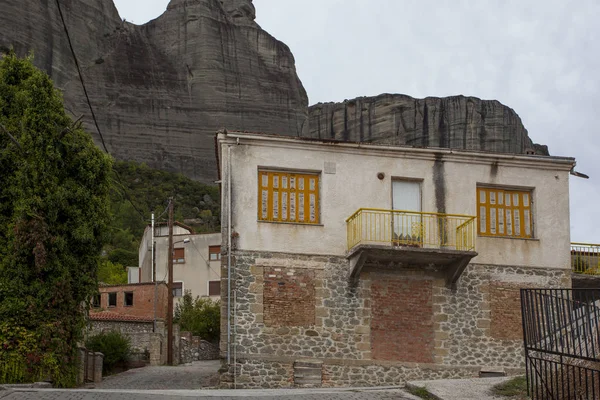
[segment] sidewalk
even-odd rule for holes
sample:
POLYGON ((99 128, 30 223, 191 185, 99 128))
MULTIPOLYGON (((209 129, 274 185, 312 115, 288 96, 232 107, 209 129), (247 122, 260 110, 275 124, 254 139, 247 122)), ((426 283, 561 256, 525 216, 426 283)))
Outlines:
POLYGON ((418 387, 425 388, 427 391, 441 400, 505 400, 506 398, 492 395, 490 391, 493 386, 504 381, 512 379, 512 377, 503 377, 501 378, 484 378, 462 379, 448 379, 428 381, 415 381, 407 382, 407 387, 412 388, 418 387))

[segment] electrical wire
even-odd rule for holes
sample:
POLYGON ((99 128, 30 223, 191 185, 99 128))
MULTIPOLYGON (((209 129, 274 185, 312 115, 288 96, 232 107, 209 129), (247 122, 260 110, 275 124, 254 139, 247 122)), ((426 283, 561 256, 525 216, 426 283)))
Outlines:
MULTIPOLYGON (((106 153, 110 155, 110 153, 106 146, 104 138, 101 131, 93 108, 88 94, 81 70, 80 65, 73 46, 67 25, 66 24, 59 0, 56 0, 56 3, 62 23, 72 56, 77 69, 78 75, 93 121, 99 135, 103 147, 106 153)), ((123 183, 119 173, 115 169, 114 171, 117 178, 123 189, 123 193, 126 199, 141 217, 145 221, 147 220, 144 215, 133 202, 123 183)))
POLYGON ((93 120, 101 140, 104 149, 106 153, 109 153, 104 140, 103 136, 101 132, 90 100, 88 94, 81 71, 79 63, 75 53, 67 26, 61 9, 59 0, 56 0, 57 7, 58 9, 63 26, 68 42, 71 51, 78 73, 79 77, 93 120))

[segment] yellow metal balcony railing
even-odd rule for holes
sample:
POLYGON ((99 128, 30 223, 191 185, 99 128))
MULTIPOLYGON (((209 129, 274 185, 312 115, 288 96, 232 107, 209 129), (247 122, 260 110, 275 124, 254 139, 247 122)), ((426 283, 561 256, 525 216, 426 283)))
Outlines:
POLYGON ((576 273, 591 275, 600 275, 600 244, 575 243, 571 243, 571 261, 572 271, 576 273))
POLYGON ((359 244, 384 244, 392 246, 403 246, 466 251, 475 251, 476 227, 475 216, 394 210, 361 208, 346 220, 347 226, 347 232, 348 250, 359 244))

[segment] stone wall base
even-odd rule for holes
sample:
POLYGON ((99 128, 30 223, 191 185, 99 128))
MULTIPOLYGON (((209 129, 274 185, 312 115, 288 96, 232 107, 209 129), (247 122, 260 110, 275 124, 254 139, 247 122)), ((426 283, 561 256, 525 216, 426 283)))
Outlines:
MULTIPOLYGON (((365 387, 388 386, 403 386, 407 381, 416 380, 453 379, 475 378, 479 376, 480 367, 460 366, 439 366, 433 365, 389 363, 383 364, 364 362, 357 363, 353 362, 345 363, 341 360, 323 360, 322 381, 320 385, 312 385, 312 387, 365 387)), ((302 387, 294 377, 294 362, 251 359, 237 359, 237 375, 234 380, 234 370, 233 363, 228 369, 225 363, 221 371, 220 387, 225 389, 266 388, 289 388, 302 387)), ((503 368, 508 375, 524 374, 524 370, 519 368, 503 368)))

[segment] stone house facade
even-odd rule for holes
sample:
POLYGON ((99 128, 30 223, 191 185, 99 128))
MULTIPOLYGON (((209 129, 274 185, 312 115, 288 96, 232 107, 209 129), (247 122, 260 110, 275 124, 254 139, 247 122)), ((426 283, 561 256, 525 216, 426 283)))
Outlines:
POLYGON ((337 386, 398 385, 409 379, 473 377, 483 368, 502 368, 511 373, 523 370, 519 288, 530 287, 561 287, 570 286, 569 173, 576 163, 573 158, 489 153, 443 149, 374 145, 222 131, 216 138, 222 197, 222 227, 223 233, 221 354, 230 369, 223 376, 223 384, 244 387, 337 386))
MULTIPOLYGON (((217 301, 220 297, 221 233, 197 234, 189 227, 176 221, 174 225, 173 243, 174 242, 173 268, 174 294, 176 302, 180 300, 186 290, 190 290, 193 297, 210 297, 217 301)), ((162 223, 155 226, 154 239, 155 244, 154 251, 155 262, 153 268, 152 259, 152 229, 149 225, 145 231, 139 249, 139 276, 141 282, 168 281, 168 228, 166 224, 162 223)))

